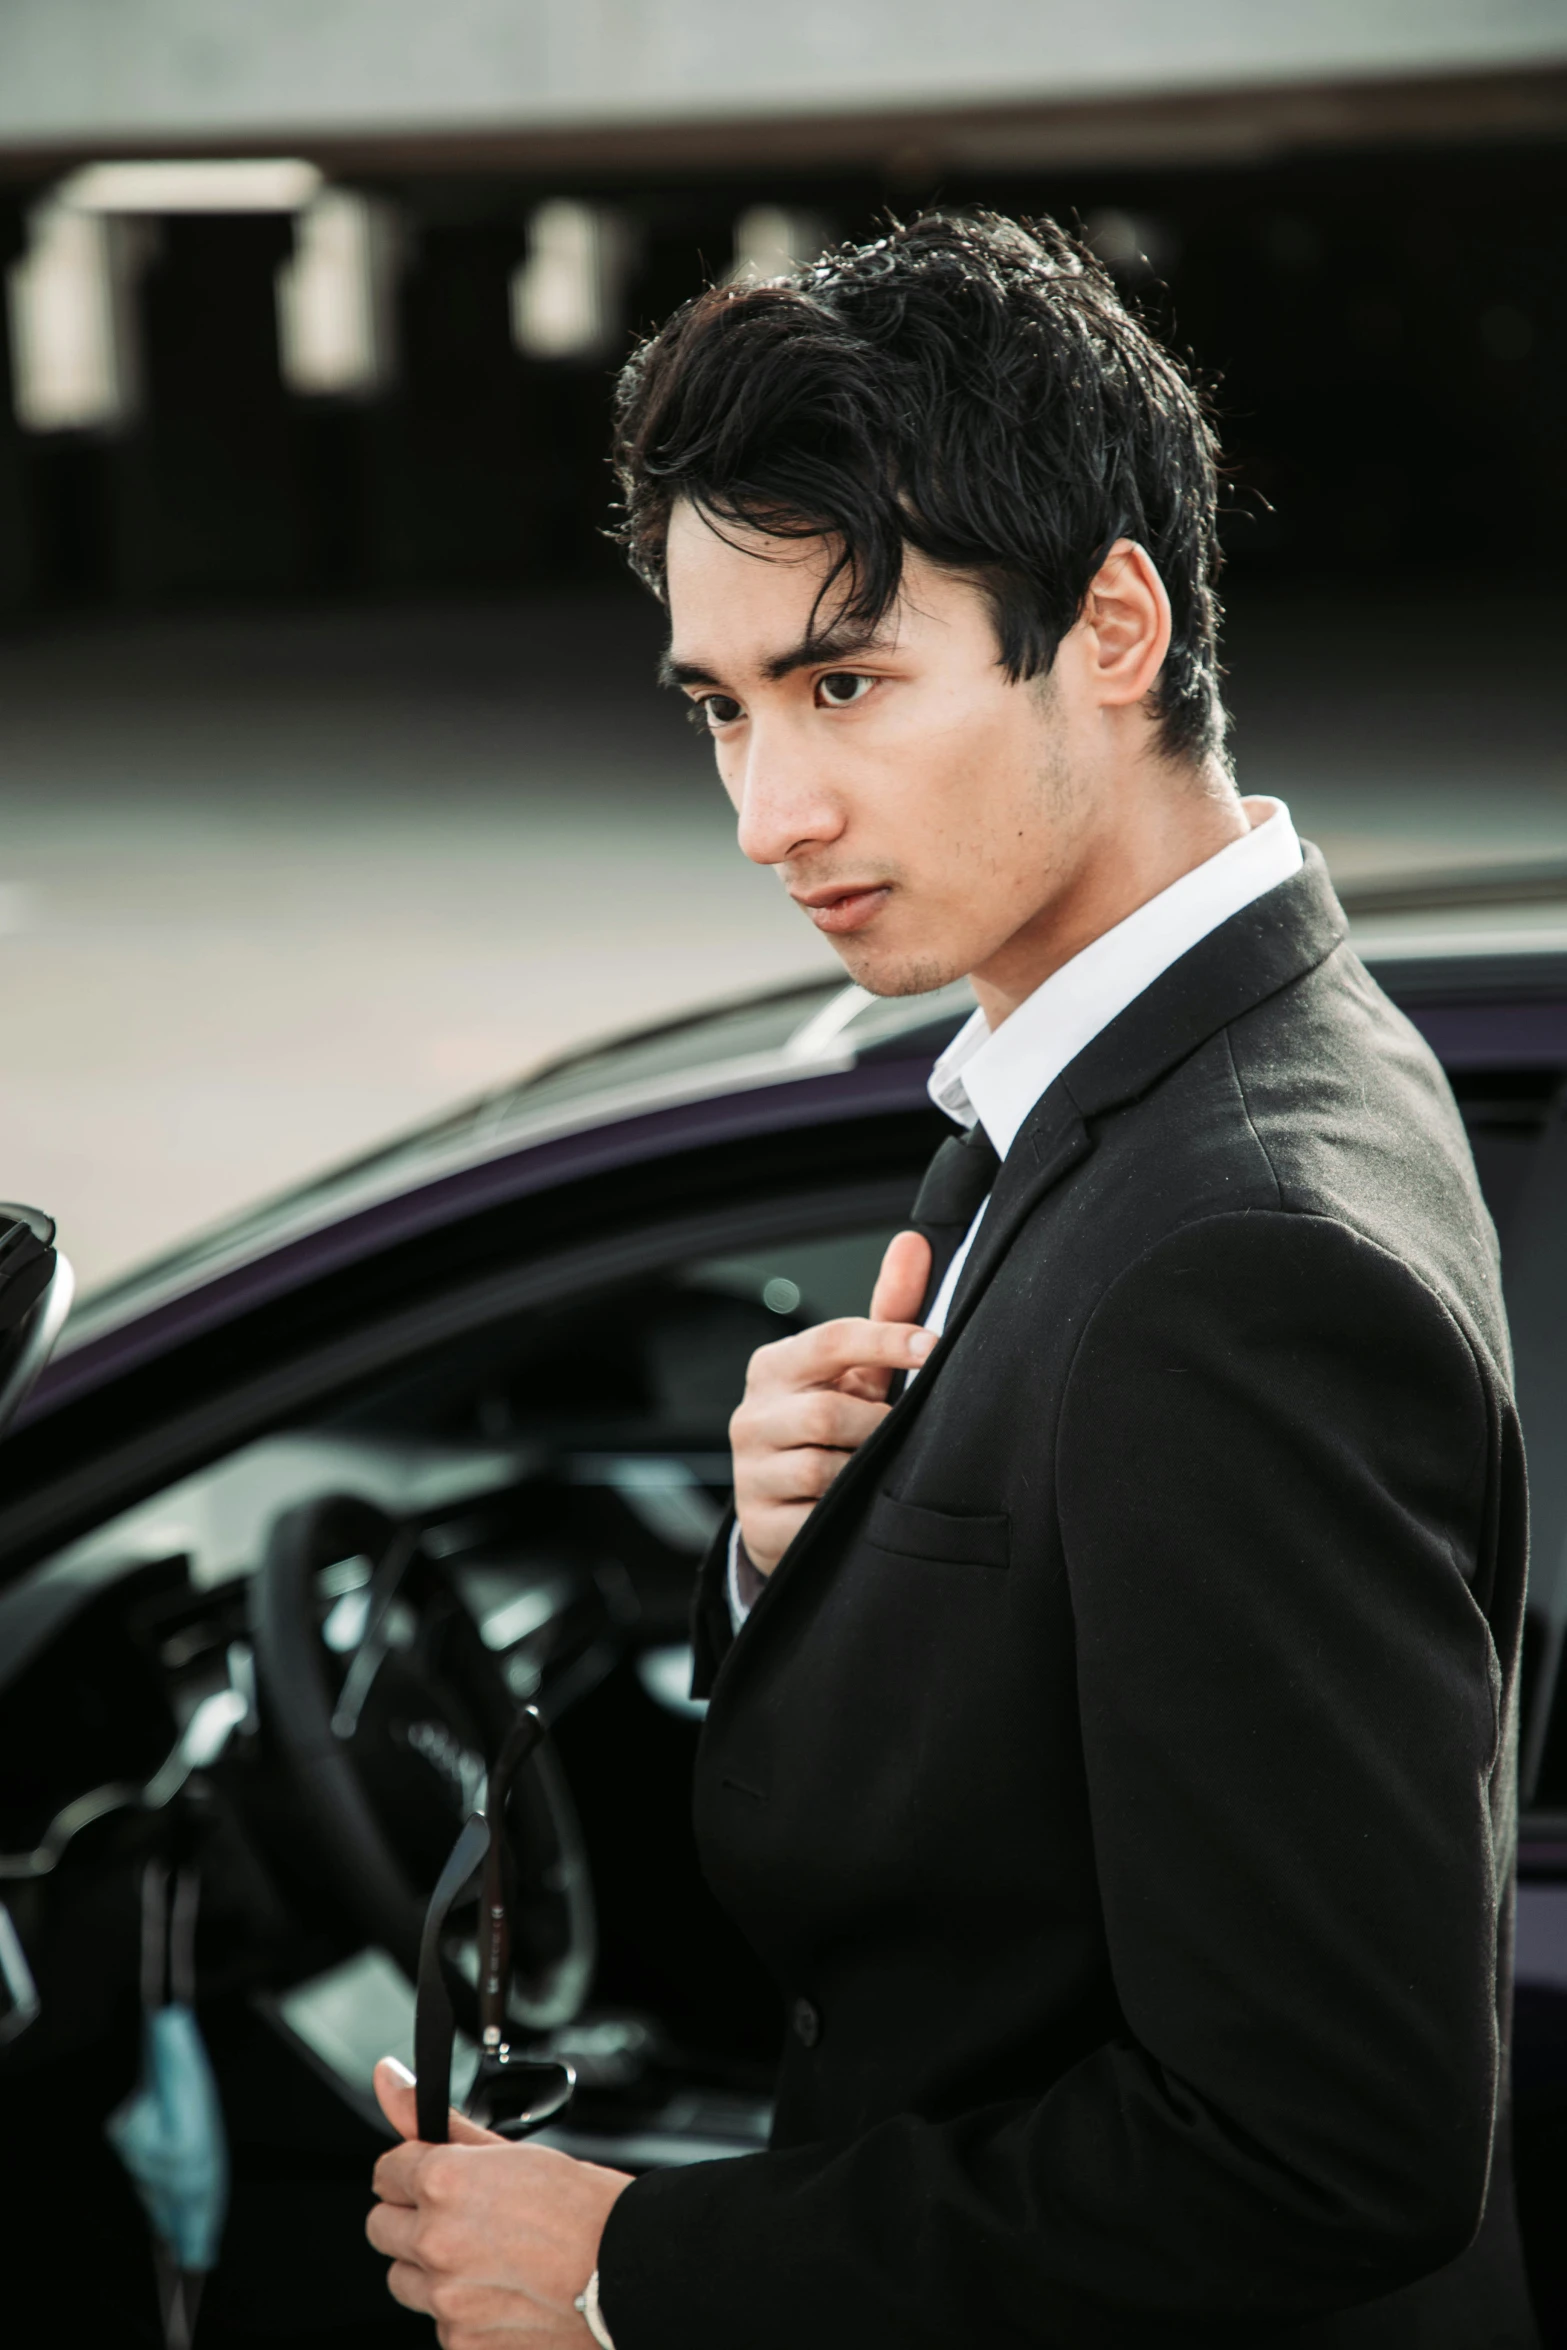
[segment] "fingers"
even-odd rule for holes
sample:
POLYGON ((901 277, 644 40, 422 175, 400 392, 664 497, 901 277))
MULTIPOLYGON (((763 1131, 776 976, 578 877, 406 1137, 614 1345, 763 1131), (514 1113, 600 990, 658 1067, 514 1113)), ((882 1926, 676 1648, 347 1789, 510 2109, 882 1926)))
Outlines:
POLYGON ((885 1404, 830 1388, 766 1389, 743 1402, 732 1418, 730 1433, 732 1445, 743 1454, 795 1453, 806 1447, 844 1453, 858 1449, 885 1415, 885 1404))
POLYGON ((374 2068, 373 2083, 377 2100, 386 2119, 402 2138, 408 2140, 417 2138, 415 2083, 414 2075, 397 2058, 388 2056, 379 2060, 374 2068))
POLYGON ((903 1324, 852 1317, 830 1321, 757 1350, 751 1358, 747 1378, 747 1396, 768 1391, 832 1385, 856 1369, 876 1369, 890 1373, 922 1362, 937 1343, 932 1333, 903 1324))
POLYGON ((383 2158, 382 2168, 408 2169, 416 2192, 404 2199, 378 2202, 365 2221, 369 2243, 391 2261, 387 2284, 398 2302, 436 2317, 440 2340, 454 2345, 482 2334, 575 2343, 586 2338, 572 2304, 597 2261, 599 2245, 611 2207, 631 2181, 628 2174, 575 2160, 550 2147, 499 2141, 486 2146, 401 2146, 383 2158))
MULTIPOLYGON (((398 2058, 388 2056, 378 2061, 374 2073, 374 2086, 377 2099, 387 2120, 404 2140, 417 2141, 416 2085, 414 2076, 398 2058)), ((462 2144, 485 2144, 506 2143, 497 2136, 451 2108, 449 2115, 450 2142, 462 2144)))
MULTIPOLYGON (((803 1448, 795 1450, 763 1452, 747 1460, 737 1476, 735 1488, 738 1508, 786 1506, 797 1503, 808 1506, 821 1498, 838 1476, 851 1455, 846 1451, 821 1448, 803 1448)), ((887 1407, 870 1407, 883 1417, 887 1407)))
MULTIPOLYGON (((817 1502, 840 1473, 851 1456, 848 1450, 804 1448, 735 1455, 735 1508, 747 1554, 760 1571, 769 1574, 817 1502)), ((887 1405, 862 1406, 878 1421, 886 1415, 887 1405)))
POLYGON ((799 1523, 839 1475, 850 1456, 847 1452, 807 1450, 783 1453, 768 1453, 736 1466, 735 1504, 746 1548, 754 1564, 767 1573, 799 1523), (790 1531, 779 1542, 778 1529, 787 1520, 790 1531))
POLYGON ((736 1510, 748 1555, 760 1570, 769 1573, 816 1502, 842 1470, 851 1455, 887 1414, 887 1405, 848 1397, 832 1390, 813 1390, 764 1396, 751 1408, 742 1407, 731 1424, 736 1510))
POLYGON ((404 2261, 415 2261, 421 2221, 418 2207, 378 2200, 371 2208, 365 2220, 365 2233, 372 2246, 379 2252, 391 2258, 404 2261))
POLYGON ((386 2201, 410 2206, 417 2201, 419 2168, 424 2149, 415 2142, 400 2146, 379 2158, 374 2169, 372 2183, 375 2194, 386 2201))
POLYGON ((918 1231, 908 1230, 894 1235, 886 1250, 870 1304, 869 1317, 873 1322, 916 1324, 930 1278, 932 1255, 931 1243, 918 1231))
MULTIPOLYGON (((770 1574, 812 1507, 886 1415, 885 1393, 893 1373, 922 1363, 938 1342, 932 1333, 901 1323, 844 1317, 757 1350, 749 1365, 746 1394, 730 1422, 736 1509, 746 1550, 759 1571, 770 1574)), ((892 1297, 913 1286, 930 1254, 926 1242, 913 1233, 897 1236, 912 1245, 889 1258, 893 1273, 878 1283, 878 1297, 892 1297)))
POLYGON ((427 2273, 415 2263, 395 2261, 387 2272, 387 2286, 393 2298, 406 2308, 424 2315, 433 2315, 431 2289, 433 2281, 427 2273))

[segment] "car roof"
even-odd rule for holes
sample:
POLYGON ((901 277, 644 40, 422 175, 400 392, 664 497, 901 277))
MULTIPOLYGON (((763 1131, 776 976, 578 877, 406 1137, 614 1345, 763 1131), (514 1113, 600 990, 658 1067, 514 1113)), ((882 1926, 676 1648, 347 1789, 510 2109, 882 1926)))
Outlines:
MULTIPOLYGON (((829 975, 703 1007, 681 1017, 590 1043, 210 1228, 86 1296, 73 1314, 60 1350, 64 1354, 188 1289, 383 1200, 490 1159, 508 1157, 559 1136, 718 1096, 846 1071, 867 1059, 933 1057, 975 1006, 966 981, 926 995, 881 999, 829 975)), ((1339 885, 1356 949, 1399 1000, 1567 994, 1567 861, 1378 878, 1339 885)))

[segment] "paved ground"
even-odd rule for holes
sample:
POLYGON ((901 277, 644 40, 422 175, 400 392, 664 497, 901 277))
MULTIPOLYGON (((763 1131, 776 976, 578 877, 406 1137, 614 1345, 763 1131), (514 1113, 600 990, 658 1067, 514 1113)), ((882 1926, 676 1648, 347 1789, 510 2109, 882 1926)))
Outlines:
MULTIPOLYGON (((743 865, 702 748, 651 682, 657 616, 632 603, 584 603, 75 628, 0 642, 0 1190, 53 1208, 86 1280, 97 1280, 180 1234, 574 1041, 724 993, 835 965, 769 878, 743 865)), ((1285 795, 1341 873, 1567 850, 1567 768, 1557 683, 1567 609, 1432 600, 1427 604, 1333 606, 1319 599, 1242 608, 1229 642, 1243 783, 1285 795)))

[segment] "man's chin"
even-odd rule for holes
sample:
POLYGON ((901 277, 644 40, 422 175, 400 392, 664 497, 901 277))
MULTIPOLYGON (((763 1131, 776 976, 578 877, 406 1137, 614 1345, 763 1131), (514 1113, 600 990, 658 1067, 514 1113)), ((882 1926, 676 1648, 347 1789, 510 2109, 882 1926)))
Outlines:
POLYGON ((880 998, 899 998, 930 993, 965 975, 962 968, 929 954, 913 954, 872 948, 870 942, 851 937, 832 942, 850 978, 869 993, 880 998))

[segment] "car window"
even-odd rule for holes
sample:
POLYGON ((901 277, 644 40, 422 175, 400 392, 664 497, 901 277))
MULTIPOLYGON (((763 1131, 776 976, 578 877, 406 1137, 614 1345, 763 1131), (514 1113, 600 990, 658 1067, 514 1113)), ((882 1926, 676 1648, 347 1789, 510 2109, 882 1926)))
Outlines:
POLYGON ((1554 1067, 1525 1068, 1503 1067, 1458 1072, 1454 1081, 1482 1188, 1506 1259, 1512 1252, 1518 1214, 1563 1084, 1560 1070, 1554 1067))
MULTIPOLYGON (((893 1220, 830 1230, 814 1218, 802 1232, 746 1251, 683 1258, 634 1279, 585 1289, 566 1300, 473 1330, 346 1394, 295 1427, 271 1432, 127 1511, 59 1557, 61 1572, 111 1571, 114 1560, 189 1555, 194 1581, 209 1586, 243 1572, 259 1558, 271 1521, 284 1509, 332 1490, 358 1493, 389 1511, 429 1514, 487 1494, 528 1491, 532 1521, 553 1531, 516 1571, 554 1572, 562 1545, 627 1556, 667 1616, 719 1520, 729 1481, 727 1427, 755 1348, 820 1320, 865 1311, 893 1220)), ((505 1601, 497 1586, 485 1599, 493 1613, 505 1601)))

